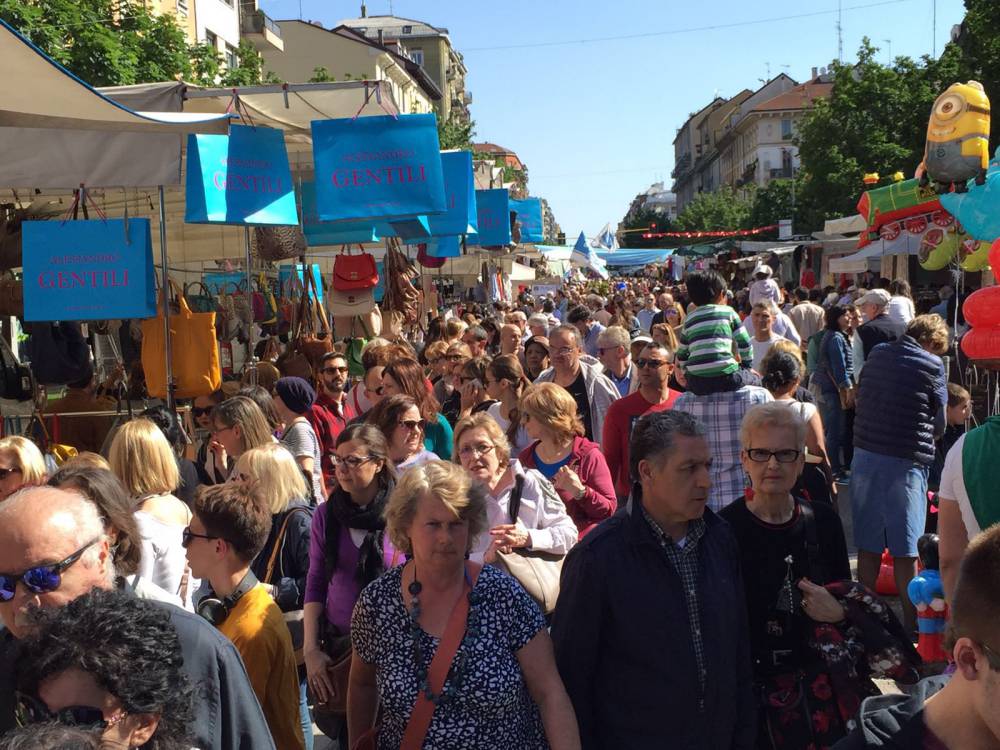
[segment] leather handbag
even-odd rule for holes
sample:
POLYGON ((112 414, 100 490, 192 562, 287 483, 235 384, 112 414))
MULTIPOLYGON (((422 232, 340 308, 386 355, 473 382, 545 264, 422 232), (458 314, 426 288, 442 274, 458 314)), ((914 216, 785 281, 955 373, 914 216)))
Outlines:
MULTIPOLYGON (((304 613, 302 609, 282 612, 286 625, 290 632, 297 665, 302 666, 304 662, 303 646, 304 642, 304 613)), ((271 583, 278 556, 283 546, 287 528, 292 516, 296 513, 308 513, 307 509, 299 507, 294 507, 286 514, 275 541, 266 569, 262 583, 271 583)))
MULTIPOLYGON (((559 591, 560 578, 562 565, 566 555, 525 549, 516 549, 507 554, 498 551, 494 565, 515 578, 535 601, 546 615, 551 614, 554 610, 559 591)), ((509 502, 510 516, 510 523, 516 524, 523 489, 524 477, 519 474, 516 478, 509 502)))
POLYGON ((307 242, 300 226, 256 226, 254 230, 253 247, 258 257, 272 262, 300 257, 307 253, 307 242))
POLYGON ((17 401, 28 401, 32 399, 34 394, 34 378, 30 367, 18 361, 4 336, 0 334, 0 398, 17 401))
POLYGON ((335 318, 341 317, 352 318, 367 315, 375 306, 373 290, 369 289, 345 292, 334 289, 329 289, 326 298, 329 313, 335 318))
MULTIPOLYGON (((222 379, 218 347, 216 343, 215 312, 193 313, 176 283, 170 280, 171 305, 176 305, 177 312, 170 315, 170 331, 172 339, 172 369, 176 385, 175 396, 179 398, 192 398, 209 395, 220 388, 222 379)), ((157 317, 142 321, 142 350, 141 359, 149 395, 156 398, 165 398, 167 394, 166 363, 166 343, 164 337, 164 308, 167 293, 161 291, 157 317)))
POLYGON ((333 350, 333 337, 327 319, 326 313, 319 304, 314 280, 311 274, 306 274, 303 293, 298 305, 293 331, 288 350, 276 363, 280 371, 287 376, 296 376, 310 379, 319 368, 322 357, 333 350))
POLYGON ((332 278, 332 288, 340 292, 350 292, 369 289, 373 289, 378 283, 379 277, 374 256, 364 251, 357 255, 350 255, 350 246, 345 246, 340 254, 335 257, 332 278))
POLYGON ((84 337, 79 322, 30 322, 24 324, 25 332, 29 334, 26 350, 27 357, 38 382, 47 385, 63 385, 83 380, 92 370, 90 346, 84 337))
POLYGON ((252 299, 254 314, 254 321, 264 325, 271 325, 277 323, 278 307, 272 289, 263 273, 261 273, 256 280, 257 291, 253 292, 252 299), (258 312, 258 305, 260 309, 258 312))
POLYGON ((193 312, 200 313, 215 312, 217 308, 218 304, 216 299, 202 282, 192 282, 184 285, 184 295, 189 307, 193 312), (191 293, 195 291, 198 293, 191 293))
POLYGON ((11 270, 5 270, 0 275, 0 316, 15 316, 23 319, 24 313, 23 290, 23 282, 15 276, 11 270))

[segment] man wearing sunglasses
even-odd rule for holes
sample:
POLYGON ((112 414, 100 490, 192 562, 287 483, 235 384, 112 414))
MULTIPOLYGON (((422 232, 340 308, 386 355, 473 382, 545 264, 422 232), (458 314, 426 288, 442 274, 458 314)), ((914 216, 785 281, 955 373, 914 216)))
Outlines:
MULTIPOLYGON (((0 617, 7 629, 0 639, 0 735, 14 727, 14 679, 18 654, 18 642, 31 628, 29 613, 36 607, 60 607, 95 588, 109 589, 124 582, 116 577, 108 536, 96 506, 78 493, 49 487, 33 487, 15 494, 0 505, 0 617)), ((191 732, 193 745, 206 750, 273 750, 275 746, 239 655, 234 646, 199 616, 168 604, 156 603, 166 608, 179 637, 186 673, 199 690, 191 732)))
POLYGON ((670 409, 681 394, 669 388, 669 380, 674 368, 674 351, 655 343, 650 343, 641 350, 640 355, 634 362, 636 377, 639 386, 637 391, 611 404, 604 425, 604 437, 602 445, 620 505, 626 500, 631 490, 631 482, 629 474, 629 439, 635 424, 641 416, 647 413, 670 409))
POLYGON ((876 747, 922 750, 953 750, 1000 748, 1000 589, 997 585, 997 572, 1000 568, 1000 526, 994 526, 973 539, 963 557, 956 586, 950 602, 950 621, 945 644, 954 660, 955 670, 951 676, 930 677, 918 683, 917 690, 909 695, 895 694, 868 698, 861 705, 858 728, 834 746, 835 750, 853 750, 876 747))

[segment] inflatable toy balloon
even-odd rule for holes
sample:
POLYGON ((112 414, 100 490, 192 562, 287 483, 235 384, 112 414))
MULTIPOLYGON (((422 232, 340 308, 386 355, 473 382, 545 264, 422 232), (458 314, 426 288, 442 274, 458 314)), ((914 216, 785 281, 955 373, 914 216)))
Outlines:
POLYGON ((964 271, 975 272, 982 271, 989 267, 989 251, 992 244, 970 238, 966 238, 961 243, 958 250, 959 265, 964 271))
POLYGON ((877 577, 875 591, 881 596, 899 596, 894 574, 894 561, 888 550, 884 549, 881 557, 879 573, 877 577))
POLYGON ((881 178, 878 172, 868 173, 864 174, 863 179, 863 183, 866 185, 875 185, 879 182, 881 178))
POLYGON ((888 227, 886 233, 897 237, 901 228, 892 225, 910 218, 940 212, 943 206, 934 190, 927 187, 920 187, 917 178, 894 183, 864 192, 857 205, 857 210, 866 221, 868 229, 859 239, 858 248, 862 247, 879 238, 892 239, 880 233, 883 227, 888 227))
POLYGON ((981 186, 985 181, 989 159, 988 142, 990 130, 990 103, 982 85, 977 80, 964 83, 953 83, 933 104, 928 127, 924 158, 918 170, 921 174, 921 185, 926 185, 931 181, 935 182, 938 193, 947 193, 954 184, 956 192, 965 192, 967 180, 974 178, 981 186))
POLYGON ((963 238, 954 226, 949 229, 934 225, 923 233, 918 254, 918 259, 922 268, 933 271, 942 269, 948 266, 959 250, 963 238))
POLYGON ((940 196, 940 204, 959 221, 967 233, 975 239, 990 242, 1000 237, 1000 149, 998 149, 987 170, 985 185, 979 186, 974 181, 969 183, 967 191, 944 194, 940 196))

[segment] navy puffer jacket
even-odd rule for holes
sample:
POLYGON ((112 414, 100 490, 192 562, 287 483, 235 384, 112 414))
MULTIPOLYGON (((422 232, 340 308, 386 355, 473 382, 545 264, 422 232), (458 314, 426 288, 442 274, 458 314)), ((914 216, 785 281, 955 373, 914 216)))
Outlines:
POLYGON ((942 361, 939 357, 926 351, 912 337, 905 335, 896 341, 878 345, 871 352, 862 371, 859 387, 854 432, 855 447, 882 455, 908 459, 927 465, 932 463, 935 454, 934 435, 944 426, 941 418, 947 399, 946 381, 942 361))

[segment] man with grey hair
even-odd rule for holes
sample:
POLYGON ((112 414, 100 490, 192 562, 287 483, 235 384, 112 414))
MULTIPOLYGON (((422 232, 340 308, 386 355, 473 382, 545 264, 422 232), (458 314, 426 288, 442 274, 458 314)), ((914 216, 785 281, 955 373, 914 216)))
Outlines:
POLYGON ((617 387, 601 372, 600 366, 581 361, 580 333, 574 325, 564 324, 554 329, 549 340, 549 344, 552 367, 545 370, 536 378, 535 383, 554 382, 567 390, 577 403, 577 412, 585 428, 585 438, 601 444, 606 415, 611 403, 620 397, 617 387))
POLYGON ((707 508, 712 456, 703 425, 689 415, 670 410, 644 415, 631 435, 629 465, 636 486, 624 510, 598 526, 572 549, 563 565, 560 590, 551 630, 559 671, 576 711, 583 748, 599 750, 655 750, 668 746, 740 750, 754 747, 756 718, 747 618, 737 543, 729 527, 707 508))
POLYGON ((639 385, 637 374, 631 360, 631 340, 627 331, 622 326, 610 326, 600 333, 597 340, 598 357, 603 367, 603 373, 616 387, 620 396, 624 397, 636 391, 639 385))
POLYGON ((529 330, 528 333, 529 338, 533 336, 540 336, 547 337, 549 326, 549 316, 544 313, 535 313, 528 318, 527 325, 529 330))
MULTIPOLYGON (((112 588, 116 583, 110 541, 97 507, 80 493, 49 487, 33 487, 22 490, 0 504, 0 617, 7 629, 0 641, 0 735, 14 727, 14 680, 18 655, 18 639, 25 637, 32 628, 30 613, 35 608, 61 607, 94 588, 112 588)), ((185 669, 198 692, 191 729, 193 745, 204 750, 272 750, 275 746, 241 660, 234 646, 203 618, 169 604, 157 603, 168 611, 180 641, 185 669)))
MULTIPOLYGON (((892 296, 884 289, 875 289, 868 292, 858 300, 859 307, 866 321, 858 329, 858 333, 862 346, 865 361, 873 349, 880 344, 895 341, 905 333, 906 325, 893 320, 887 312, 892 296)), ((855 369, 860 364, 856 362, 855 369)))

